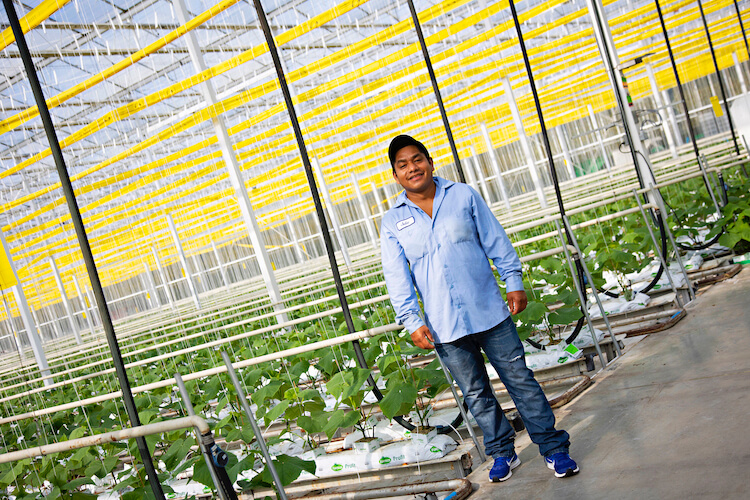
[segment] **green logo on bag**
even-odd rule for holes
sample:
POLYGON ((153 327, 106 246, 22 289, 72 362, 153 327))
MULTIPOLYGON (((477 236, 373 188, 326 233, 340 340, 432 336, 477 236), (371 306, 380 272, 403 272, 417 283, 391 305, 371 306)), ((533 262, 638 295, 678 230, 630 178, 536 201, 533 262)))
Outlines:
POLYGON ((389 464, 391 462, 391 458, 389 457, 383 457, 379 459, 379 463, 385 465, 385 464, 389 464))
POLYGON ((343 470, 343 465, 339 464, 335 464, 332 466, 332 470, 337 472, 343 470))
POLYGON ((434 453, 440 453, 441 451, 438 447, 434 446, 433 445, 430 449, 431 452, 434 453))

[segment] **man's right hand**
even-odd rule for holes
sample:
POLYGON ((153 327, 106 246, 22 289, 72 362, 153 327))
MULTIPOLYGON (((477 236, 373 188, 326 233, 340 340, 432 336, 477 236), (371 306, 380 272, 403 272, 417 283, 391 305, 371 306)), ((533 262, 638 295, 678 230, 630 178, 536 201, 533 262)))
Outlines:
POLYGON ((432 335, 429 329, 426 325, 424 325, 418 329, 411 334, 411 338, 413 342, 416 346, 421 348, 427 350, 434 348, 434 340, 432 335))

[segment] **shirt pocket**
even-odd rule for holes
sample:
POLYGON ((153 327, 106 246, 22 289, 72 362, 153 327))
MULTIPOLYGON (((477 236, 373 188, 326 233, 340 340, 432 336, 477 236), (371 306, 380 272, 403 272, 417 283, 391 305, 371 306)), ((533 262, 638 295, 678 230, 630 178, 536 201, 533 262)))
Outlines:
POLYGON ((476 242, 477 238, 476 227, 470 213, 465 208, 457 212, 446 217, 443 227, 448 240, 452 243, 471 242, 476 242))
POLYGON ((406 257, 411 265, 425 256, 428 252, 430 236, 427 229, 422 227, 417 223, 401 230, 398 238, 404 251, 406 257))

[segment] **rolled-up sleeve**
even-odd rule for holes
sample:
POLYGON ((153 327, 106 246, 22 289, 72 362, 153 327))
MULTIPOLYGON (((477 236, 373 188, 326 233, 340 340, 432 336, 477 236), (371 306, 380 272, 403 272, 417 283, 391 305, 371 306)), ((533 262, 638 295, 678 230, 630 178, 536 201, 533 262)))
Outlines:
POLYGON ((425 324, 421 314, 421 310, 413 282, 410 268, 402 247, 395 236, 384 224, 381 235, 381 253, 382 265, 386 284, 391 302, 395 310, 397 323, 403 325, 411 334, 425 324))
POLYGON ((516 251, 503 228, 483 199, 479 195, 476 191, 470 188, 472 193, 472 214, 475 221, 480 242, 487 256, 497 269, 501 278, 505 283, 507 292, 524 290, 522 275, 522 266, 516 251))

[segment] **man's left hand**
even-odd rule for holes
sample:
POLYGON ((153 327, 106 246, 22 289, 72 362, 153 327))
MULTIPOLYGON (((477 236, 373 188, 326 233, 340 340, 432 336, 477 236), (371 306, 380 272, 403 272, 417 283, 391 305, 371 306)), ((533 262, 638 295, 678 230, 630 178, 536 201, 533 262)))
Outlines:
POLYGON ((526 307, 528 302, 526 292, 522 290, 520 291, 516 291, 508 292, 506 296, 508 305, 511 315, 515 315, 521 313, 526 307))

